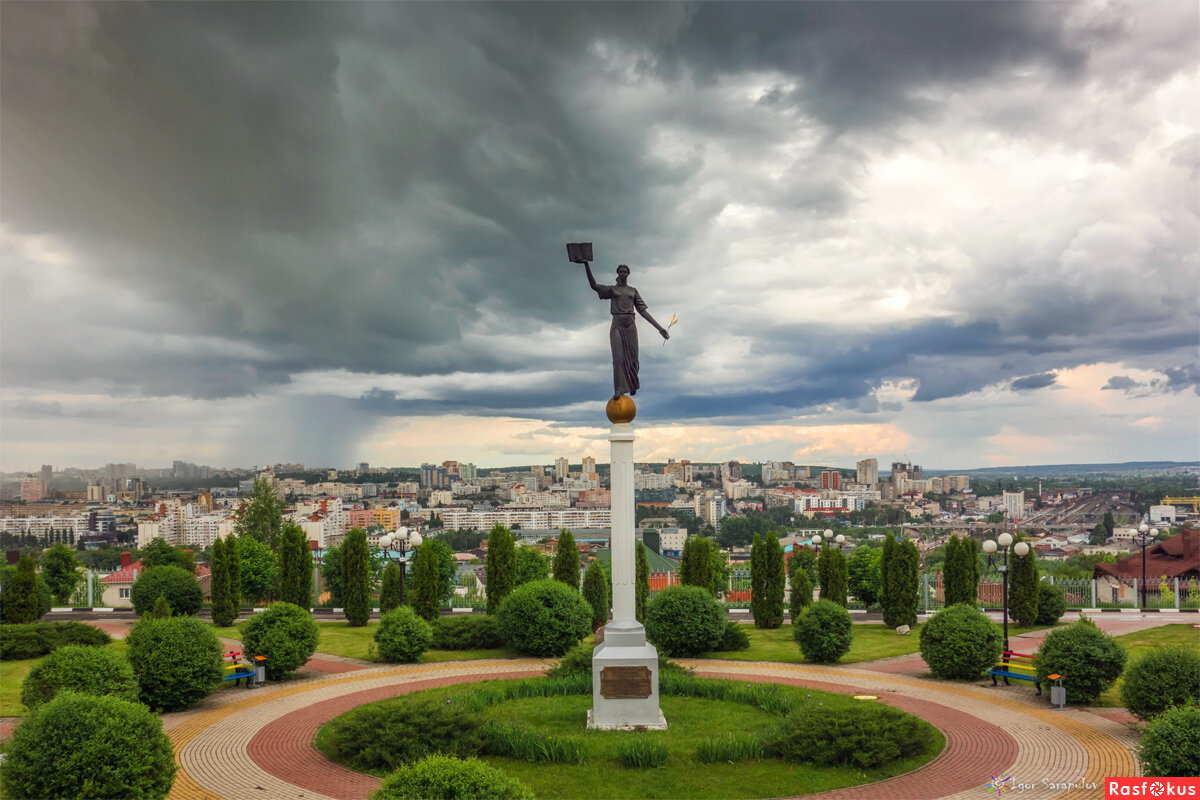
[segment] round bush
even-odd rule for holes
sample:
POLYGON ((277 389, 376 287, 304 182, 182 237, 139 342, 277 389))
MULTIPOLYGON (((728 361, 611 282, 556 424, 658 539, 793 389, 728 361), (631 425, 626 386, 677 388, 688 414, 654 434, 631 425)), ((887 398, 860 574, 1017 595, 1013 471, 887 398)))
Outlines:
POLYGON ((800 616, 793 626, 793 636, 805 658, 809 661, 819 663, 834 663, 850 649, 853 637, 851 618, 848 610, 839 604, 828 600, 820 600, 805 607, 800 616))
POLYGON ((414 763, 424 757, 437 754, 464 758, 479 754, 484 748, 481 716, 467 711, 461 704, 448 704, 443 700, 416 694, 364 705, 338 716, 321 728, 317 738, 318 746, 325 755, 336 762, 360 771, 386 771, 414 763))
POLYGON ((21 701, 30 711, 52 699, 60 691, 69 689, 85 694, 114 696, 133 702, 138 701, 138 686, 128 659, 109 650, 81 645, 59 647, 36 664, 25 679, 21 688, 21 701))
POLYGON ((1066 611, 1066 603, 1062 587, 1042 581, 1039 585, 1038 611, 1036 619, 1036 625, 1048 626, 1055 625, 1066 611))
POLYGON ((883 705, 863 704, 850 709, 811 708, 802 713, 790 715, 782 727, 778 739, 769 742, 768 749, 774 755, 785 760, 823 765, 843 765, 863 769, 879 767, 897 759, 919 754, 936 745, 937 737, 933 726, 914 716, 883 705))
POLYGON ((409 766, 399 768, 385 779, 379 789, 371 795, 371 800, 454 800, 484 797, 500 800, 531 800, 534 796, 528 786, 499 770, 473 758, 461 760, 449 756, 430 755, 409 766))
POLYGON ((750 640, 742 624, 727 619, 723 637, 718 649, 723 652, 728 652, 746 650, 750 648, 750 640))
POLYGON ((1155 777, 1200 777, 1200 707, 1192 704, 1168 709, 1147 724, 1143 732, 1138 754, 1145 775, 1155 777))
POLYGON ((155 710, 174 711, 188 708, 213 691, 223 676, 222 647, 212 627, 194 617, 172 617, 165 619, 143 619, 134 626, 127 638, 127 654, 137 680, 141 700, 155 710))
POLYGON ((1082 619, 1070 625, 1053 630, 1047 636, 1037 653, 1036 666, 1039 678, 1047 682, 1047 675, 1056 673, 1064 676, 1068 704, 1086 704, 1095 700, 1115 682, 1123 670, 1127 655, 1122 645, 1103 632, 1090 620, 1082 619))
POLYGON ((1193 647, 1161 647, 1151 651, 1133 663, 1126 669, 1120 692, 1122 702, 1130 712, 1142 719, 1149 719, 1172 706, 1188 704, 1200 704, 1200 653, 1193 647))
POLYGON ((715 650, 720 646, 725 634, 725 614, 722 606, 706 589, 696 586, 681 585, 670 587, 658 593, 647 604, 645 626, 647 638, 670 658, 687 657, 715 650))
POLYGON ((562 655, 591 632, 591 608, 578 591, 560 581, 548 579, 528 583, 514 589, 502 602, 497 613, 500 633, 505 642, 516 651, 528 655, 557 657, 562 655))
POLYGON ((277 680, 303 666, 315 652, 319 637, 319 628, 308 610, 287 602, 277 602, 268 607, 266 611, 251 616, 244 625, 242 638, 243 652, 249 658, 260 655, 266 657, 266 674, 269 679, 277 680))
POLYGON ((200 609, 203 603, 203 592, 195 576, 187 570, 178 566, 164 565, 150 567, 141 572, 133 584, 130 595, 135 614, 141 615, 151 611, 160 596, 164 596, 174 615, 195 615, 200 609))
POLYGON ((392 663, 417 661, 430 644, 433 637, 432 626, 422 618, 409 606, 402 606, 383 615, 380 625, 375 634, 374 639, 378 646, 379 654, 383 660, 392 663))
MULTIPOLYGON (((0 603, 0 622, 6 625, 15 624, 30 624, 40 619, 47 614, 52 606, 52 598, 50 590, 40 574, 35 575, 37 599, 36 617, 32 620, 17 618, 23 609, 23 603, 0 603)), ((16 576, 17 570, 16 566, 6 565, 0 568, 0 597, 8 590, 9 581, 16 576)))
POLYGON ((164 799, 171 787, 176 771, 171 743, 163 731, 161 719, 140 704, 109 696, 97 697, 64 690, 25 719, 16 729, 0 770, 0 778, 7 796, 22 798, 129 798, 139 800, 164 799))
POLYGON ((446 650, 460 650, 489 649, 502 647, 504 643, 499 633, 497 622, 495 616, 477 615, 464 615, 451 617, 440 617, 432 624, 433 632, 432 648, 446 650))
POLYGON ((920 653, 935 677, 946 679, 973 680, 997 663, 1003 649, 1002 634, 1000 628, 975 607, 964 603, 950 606, 932 616, 920 630, 920 653))
POLYGON ((109 644, 112 640, 109 634, 95 627, 80 622, 58 621, 3 626, 0 630, 0 660, 26 659, 39 657, 65 645, 78 645, 101 646, 109 644))

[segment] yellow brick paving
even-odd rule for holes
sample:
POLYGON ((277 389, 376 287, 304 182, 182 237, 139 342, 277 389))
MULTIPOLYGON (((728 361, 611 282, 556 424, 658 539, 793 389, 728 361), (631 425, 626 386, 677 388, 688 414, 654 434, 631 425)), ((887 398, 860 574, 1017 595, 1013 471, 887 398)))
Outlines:
MULTIPOLYGON (((828 681, 871 692, 893 692, 955 708, 1007 730, 1018 743, 1018 756, 1012 764, 980 764, 980 788, 948 796, 958 800, 978 799, 989 774, 1002 770, 1026 787, 1018 796, 1032 800, 1079 800, 1102 797, 1104 776, 1137 775, 1137 765, 1132 753, 1137 734, 1127 727, 1079 709, 1053 710, 1029 691, 983 688, 843 667, 692 659, 684 664, 705 672, 828 681), (1083 788, 1088 783, 1096 784, 1096 789, 1083 788), (1081 788, 1064 790, 1069 783, 1081 788)), ((238 800, 289 798, 327 800, 322 795, 294 786, 260 769, 246 753, 248 743, 265 725, 294 710, 341 695, 389 685, 441 677, 471 675, 483 679, 501 672, 526 671, 537 675, 547 664, 531 658, 375 668, 246 692, 234 690, 217 693, 197 710, 163 716, 181 769, 169 797, 238 800)), ((930 787, 930 798, 941 797, 936 787, 930 787)))

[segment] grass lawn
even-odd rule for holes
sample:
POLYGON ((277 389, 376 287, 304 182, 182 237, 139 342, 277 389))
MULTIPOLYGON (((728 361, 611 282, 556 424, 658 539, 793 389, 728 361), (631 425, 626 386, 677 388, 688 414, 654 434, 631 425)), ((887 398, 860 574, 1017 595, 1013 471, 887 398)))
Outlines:
MULTIPOLYGON (((844 664, 876 660, 919 652, 920 624, 912 627, 912 633, 902 637, 882 624, 853 624, 853 639, 850 651, 838 662, 844 664)), ((776 630, 759 629, 749 625, 743 625, 751 644, 748 650, 705 654, 707 658, 727 660, 760 661, 772 661, 790 663, 805 663, 792 634, 792 625, 786 624, 776 630)), ((1026 633, 1040 627, 1023 628, 1010 625, 1010 636, 1026 633)))
MULTIPOLYGON (((935 744, 929 753, 896 761, 882 768, 823 767, 768 758, 742 760, 735 763, 706 764, 694 759, 697 744, 729 733, 770 739, 782 718, 745 704, 690 697, 662 696, 660 702, 670 727, 664 732, 587 731, 586 713, 593 703, 590 694, 510 699, 479 712, 482 718, 513 724, 537 735, 567 737, 582 742, 587 752, 586 763, 537 763, 485 755, 482 759, 529 785, 536 796, 570 799, 611 798, 746 798, 791 796, 873 782, 912 770, 932 759, 944 746, 942 735, 934 730, 935 744), (669 753, 666 763, 659 768, 624 768, 619 761, 619 749, 633 740, 664 743, 669 753)), ((862 702, 837 695, 781 686, 777 689, 815 706, 818 702, 849 709, 862 702)), ((470 693, 479 687, 451 687, 407 696, 453 697, 470 693)), ((327 753, 329 724, 317 734, 315 745, 327 753)))
MULTIPOLYGON (((1128 656, 1126 668, 1146 653, 1158 648, 1173 646, 1187 646, 1200 649, 1200 631, 1192 627, 1193 622, 1177 623, 1160 626, 1115 637, 1125 648, 1128 656)), ((1118 707, 1123 706, 1120 696, 1120 688, 1124 679, 1119 677, 1114 686, 1102 694, 1097 704, 1101 706, 1118 707)))
MULTIPOLYGON (((318 653, 366 660, 370 659, 370 649, 379 626, 379 621, 372 621, 362 627, 349 627, 345 621, 317 621, 320 637, 317 648, 318 653)), ((490 649, 453 651, 441 650, 429 650, 422 656, 421 663, 429 663, 518 657, 517 653, 505 647, 490 649)), ((214 628, 219 637, 240 640, 242 635, 238 626, 214 628)))
MULTIPOLYGON (((43 657, 29 659, 4 661, 0 662, 0 716, 25 716, 28 712, 20 700, 21 685, 32 669, 43 657)), ((122 640, 113 640, 106 648, 123 655, 127 644, 122 640)))

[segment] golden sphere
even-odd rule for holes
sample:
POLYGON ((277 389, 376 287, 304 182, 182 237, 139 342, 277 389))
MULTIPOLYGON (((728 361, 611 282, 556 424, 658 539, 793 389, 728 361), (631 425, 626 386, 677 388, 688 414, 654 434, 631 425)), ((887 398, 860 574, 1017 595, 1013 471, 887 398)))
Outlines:
POLYGON ((627 395, 623 395, 618 398, 608 400, 606 407, 606 414, 609 420, 614 424, 628 424, 636 417, 636 406, 632 398, 627 395))

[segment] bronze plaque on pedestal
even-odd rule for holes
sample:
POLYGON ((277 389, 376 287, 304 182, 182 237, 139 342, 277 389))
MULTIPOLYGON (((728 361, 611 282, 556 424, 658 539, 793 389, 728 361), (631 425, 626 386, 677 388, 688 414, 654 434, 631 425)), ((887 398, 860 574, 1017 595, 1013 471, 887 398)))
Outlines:
POLYGON ((650 697, 652 693, 651 670, 645 666, 612 666, 601 669, 600 695, 607 699, 638 699, 650 697))

